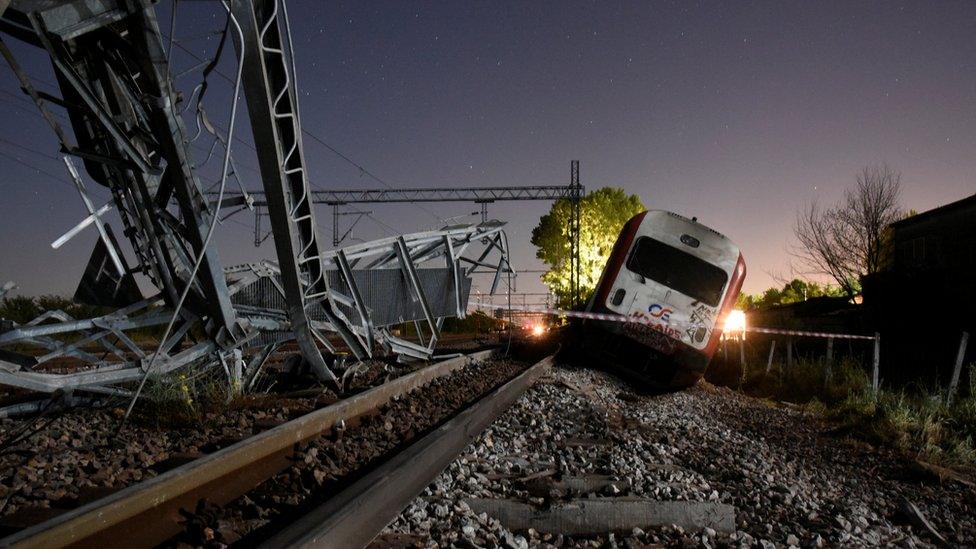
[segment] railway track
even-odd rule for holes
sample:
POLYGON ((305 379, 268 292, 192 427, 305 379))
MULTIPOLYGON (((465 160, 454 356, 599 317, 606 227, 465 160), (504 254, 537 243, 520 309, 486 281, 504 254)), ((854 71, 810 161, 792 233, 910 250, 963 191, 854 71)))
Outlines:
MULTIPOLYGON (((0 547, 88 547, 125 542, 127 546, 153 546, 165 543, 184 531, 187 511, 192 511, 200 500, 225 506, 292 465, 301 445, 349 427, 388 404, 420 388, 471 365, 492 359, 492 351, 484 351, 434 364, 275 427, 213 453, 1 539, 0 547)), ((319 545, 348 547, 367 543, 441 471, 458 453, 525 390, 550 363, 548 357, 472 402, 434 430, 370 465, 367 472, 293 523, 282 525, 277 533, 263 534, 267 545, 319 545)))
POLYGON ((499 415, 510 407, 527 388, 541 376, 552 360, 551 355, 532 366, 516 377, 478 400, 437 429, 412 444, 323 504, 310 511, 264 543, 262 547, 329 547, 344 548, 365 546, 390 522, 499 415))

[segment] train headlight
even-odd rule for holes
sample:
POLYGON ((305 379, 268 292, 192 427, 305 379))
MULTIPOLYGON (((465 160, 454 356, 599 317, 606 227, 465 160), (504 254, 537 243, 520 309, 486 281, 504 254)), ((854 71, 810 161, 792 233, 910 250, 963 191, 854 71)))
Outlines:
POLYGON ((723 331, 728 335, 732 333, 740 333, 744 334, 746 330, 746 317, 744 311, 735 309, 727 315, 725 322, 723 331))
POLYGON ((536 324, 532 326, 531 332, 533 336, 537 337, 541 337, 545 332, 545 327, 541 324, 536 324))

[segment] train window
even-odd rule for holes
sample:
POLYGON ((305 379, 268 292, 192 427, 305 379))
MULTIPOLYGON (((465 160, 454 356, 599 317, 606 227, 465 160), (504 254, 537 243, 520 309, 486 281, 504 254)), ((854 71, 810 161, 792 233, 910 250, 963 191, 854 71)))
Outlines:
POLYGON ((728 279, 727 274, 720 268, 688 253, 649 237, 639 237, 627 261, 627 268, 632 271, 711 306, 718 306, 721 299, 723 289, 728 279))

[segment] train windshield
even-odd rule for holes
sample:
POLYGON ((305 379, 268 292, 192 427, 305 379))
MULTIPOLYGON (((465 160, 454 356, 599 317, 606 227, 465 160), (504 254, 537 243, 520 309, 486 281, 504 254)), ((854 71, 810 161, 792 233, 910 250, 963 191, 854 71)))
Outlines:
POLYGON ((720 268, 686 252, 649 237, 639 237, 627 261, 627 268, 636 273, 714 307, 719 305, 724 287, 728 278, 726 272, 720 268))

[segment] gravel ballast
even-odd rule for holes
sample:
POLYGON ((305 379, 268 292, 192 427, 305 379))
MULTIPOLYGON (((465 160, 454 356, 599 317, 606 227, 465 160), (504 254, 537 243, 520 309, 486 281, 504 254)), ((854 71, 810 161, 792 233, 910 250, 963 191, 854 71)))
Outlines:
POLYGON ((262 484, 243 497, 222 508, 209 509, 203 506, 194 514, 186 515, 190 524, 187 534, 176 540, 194 545, 242 542, 246 546, 262 541, 315 505, 333 495, 362 469, 390 454, 453 416, 466 405, 519 374, 527 367, 527 363, 505 359, 490 359, 460 369, 390 402, 375 414, 364 416, 340 433, 334 432, 303 445, 295 457, 295 464, 262 484))
MULTIPOLYGON (((76 408, 37 418, 0 419, 0 441, 5 441, 26 430, 25 437, 0 449, 0 537, 150 478, 170 469, 335 402, 335 394, 321 389, 305 389, 288 394, 245 395, 219 411, 207 413, 195 421, 175 425, 162 411, 158 418, 143 408, 143 401, 125 428, 119 432, 123 401, 119 405, 100 408, 76 408)), ((360 391, 416 369, 412 366, 390 370, 381 363, 369 363, 351 381, 350 386, 360 391)), ((447 377, 467 379, 476 374, 476 365, 465 367, 447 377)))
POLYGON ((935 545, 938 541, 906 507, 911 503, 951 545, 976 545, 976 496, 971 488, 952 481, 944 484, 917 475, 911 461, 892 452, 831 434, 832 426, 805 412, 703 384, 682 392, 659 395, 640 395, 619 379, 604 372, 557 367, 524 395, 415 500, 378 538, 377 543, 424 546, 641 546, 652 545, 800 547, 897 545, 906 547, 935 545), (474 498, 504 498, 533 504, 541 511, 572 499, 605 498, 724 503, 735 507, 735 529, 728 533, 663 525, 627 531, 572 539, 557 532, 511 531, 487 513, 476 514, 465 501, 474 498))

